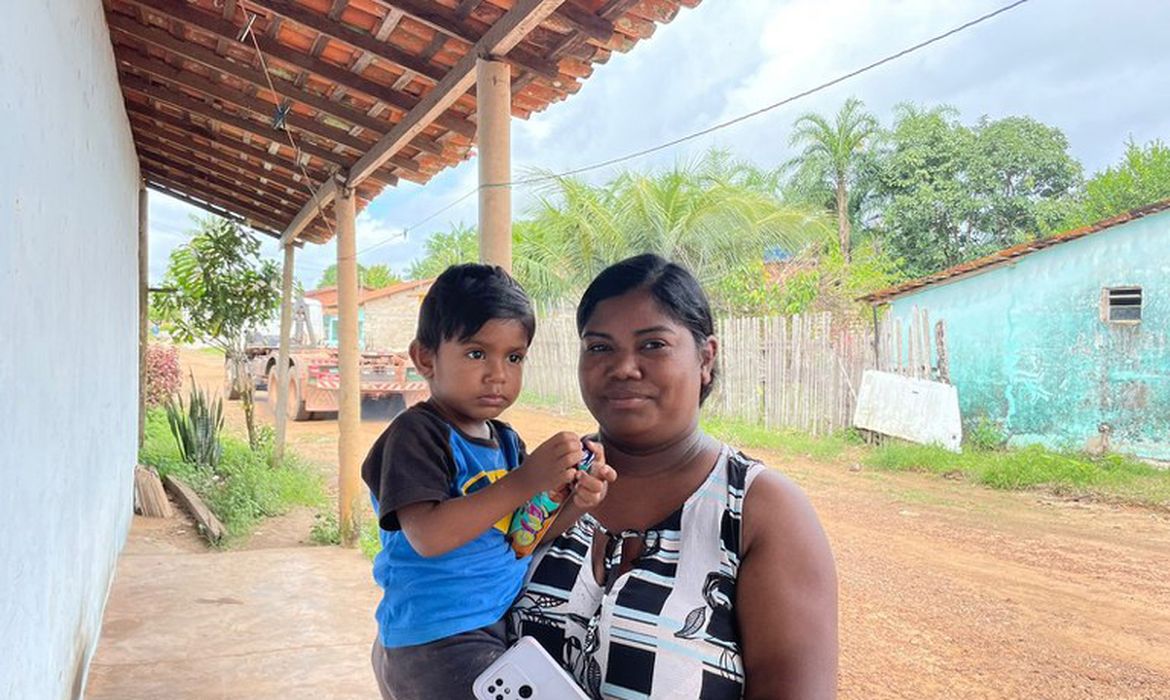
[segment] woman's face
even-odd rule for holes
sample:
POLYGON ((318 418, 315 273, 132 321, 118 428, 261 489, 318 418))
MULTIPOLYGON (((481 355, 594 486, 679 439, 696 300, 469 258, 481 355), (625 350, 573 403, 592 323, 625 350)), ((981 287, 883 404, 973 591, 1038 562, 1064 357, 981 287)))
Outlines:
POLYGON ((698 419, 700 389, 710 381, 716 349, 715 338, 709 338, 700 348, 688 329, 662 310, 648 290, 636 290, 599 303, 583 329, 579 367, 579 381, 584 402, 607 437, 632 447, 650 448, 671 443, 696 428, 698 419))

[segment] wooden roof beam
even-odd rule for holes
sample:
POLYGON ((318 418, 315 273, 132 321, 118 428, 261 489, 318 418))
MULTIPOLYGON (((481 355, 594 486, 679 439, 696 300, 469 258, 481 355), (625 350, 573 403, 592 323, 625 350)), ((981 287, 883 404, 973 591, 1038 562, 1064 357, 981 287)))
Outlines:
POLYGON ((134 131, 138 147, 156 156, 175 160, 193 167, 209 171, 255 188, 259 191, 298 205, 312 193, 306 189, 306 183, 296 183, 275 172, 265 172, 262 168, 250 169, 241 169, 242 164, 226 163, 222 161, 213 161, 200 157, 197 153, 189 152, 174 144, 158 137, 138 126, 134 131))
MULTIPOLYGON (((389 10, 398 10, 415 20, 449 37, 474 47, 483 36, 485 31, 476 29, 471 23, 439 4, 425 0, 373 0, 389 10)), ((528 70, 549 79, 557 79, 560 73, 557 64, 522 48, 515 48, 505 55, 501 55, 500 59, 508 62, 523 70, 528 70)))
MULTIPOLYGON (((288 178, 295 181, 297 177, 302 178, 302 189, 304 175, 300 165, 278 153, 274 154, 259 144, 229 139, 225 133, 214 134, 197 124, 133 101, 127 101, 127 108, 132 124, 141 124, 157 137, 157 132, 163 131, 167 140, 181 139, 183 144, 189 144, 194 137, 206 140, 207 144, 199 143, 201 148, 210 147, 217 157, 228 157, 238 166, 247 164, 266 171, 264 163, 285 173, 288 178)), ((304 168, 312 182, 321 182, 332 176, 332 172, 327 172, 308 165, 304 168)))
MULTIPOLYGON (((268 86, 263 72, 241 63, 221 57, 213 51, 195 43, 181 40, 162 30, 142 25, 131 18, 121 15, 112 15, 107 22, 112 29, 171 52, 184 58, 201 64, 209 68, 245 81, 260 89, 267 90, 268 86)), ((277 75, 271 75, 273 83, 282 98, 287 98, 380 134, 392 126, 390 122, 370 117, 365 112, 345 106, 301 88, 277 75)))
MULTIPOLYGON (((206 130, 200 125, 170 114, 148 105, 133 101, 127 101, 127 109, 131 116, 137 115, 154 121, 184 135, 200 136, 209 141, 216 149, 225 150, 238 159, 245 160, 249 157, 282 169, 294 176, 304 177, 303 170, 308 172, 309 178, 316 182, 322 182, 334 174, 307 164, 303 166, 293 158, 286 158, 282 153, 283 149, 292 147, 274 137, 263 137, 278 147, 275 154, 271 149, 258 144, 229 138, 225 133, 206 130)), ((381 187, 398 185, 398 178, 383 171, 370 179, 381 187)), ((399 169, 418 172, 422 169, 413 159, 401 158, 392 162, 399 169)), ((207 116, 211 120, 217 117, 207 116)), ((160 98, 162 102, 168 101, 160 98)))
MULTIPOLYGON (((378 168, 428 125, 451 104, 462 97, 474 83, 477 58, 506 54, 565 0, 516 0, 512 8, 496 22, 420 103, 405 116, 401 121, 350 168, 345 185, 354 188, 378 168)), ((336 195, 338 184, 334 180, 324 184, 317 193, 301 210, 282 234, 282 244, 286 245, 295 239, 316 215, 316 211, 336 195)))
POLYGON ((172 180, 165 176, 144 171, 143 175, 149 187, 191 205, 218 216, 237 222, 273 237, 278 237, 277 231, 281 228, 276 221, 258 212, 236 203, 229 203, 215 196, 208 196, 204 199, 197 195, 193 195, 188 192, 189 186, 172 180))
MULTIPOLYGON (((398 107, 402 112, 411 109, 417 102, 417 98, 360 76, 347 69, 292 49, 274 41, 260 45, 267 58, 274 58, 319 76, 338 85, 398 107)), ((231 37, 234 42, 240 28, 233 23, 223 21, 184 4, 171 2, 167 0, 125 0, 131 3, 214 35, 231 37)), ((474 125, 455 115, 447 115, 439 125, 470 137, 474 136, 474 125)), ((431 139, 420 139, 416 146, 423 150, 431 150, 435 142, 431 139)), ((430 73, 442 77, 443 70, 431 69, 430 73)), ((249 6, 257 5, 256 0, 249 0, 249 6)), ((255 51, 249 42, 245 47, 255 51)), ((383 47, 390 46, 383 43, 378 44, 383 47)))
MULTIPOLYGON (((283 134, 265 130, 264 126, 222 110, 217 109, 205 102, 185 95, 176 91, 153 85, 146 79, 136 76, 123 73, 119 78, 123 89, 140 94, 150 99, 155 99, 207 119, 214 120, 267 141, 277 142, 283 138, 283 134)), ((336 167, 346 167, 353 161, 334 152, 303 141, 297 145, 302 152, 318 158, 336 167)), ((379 173, 378 179, 389 180, 394 176, 379 173)))
MULTIPOLYGON (((119 59, 134 68, 173 85, 204 94, 256 115, 263 125, 257 127, 271 129, 274 134, 279 134, 279 130, 270 125, 277 106, 269 101, 250 96, 242 91, 204 77, 194 72, 183 70, 163 61, 151 57, 125 45, 115 45, 115 54, 119 59)), ((290 110, 285 118, 285 124, 305 134, 325 141, 342 145, 360 154, 366 151, 370 144, 364 140, 351 135, 347 129, 336 127, 296 113, 290 110)), ((434 154, 442 155, 441 145, 434 154)))
POLYGON ((213 191, 222 197, 234 199, 269 212, 274 220, 286 220, 295 215, 296 203, 284 203, 261 194, 250 187, 241 186, 237 181, 204 171, 195 174, 189 167, 177 164, 162 157, 139 151, 141 165, 155 172, 179 181, 188 181, 200 192, 213 191))

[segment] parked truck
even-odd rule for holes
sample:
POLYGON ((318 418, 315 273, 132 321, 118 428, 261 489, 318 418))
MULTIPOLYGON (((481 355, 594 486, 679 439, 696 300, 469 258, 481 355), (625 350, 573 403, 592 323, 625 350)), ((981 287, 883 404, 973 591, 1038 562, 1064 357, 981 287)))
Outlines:
MULTIPOLYGON (((300 298, 294 303, 293 326, 290 336, 287 417, 295 421, 309 420, 319 413, 337 411, 340 382, 338 350, 323 345, 321 304, 315 300, 300 298)), ((360 390, 363 399, 384 399, 390 402, 391 415, 395 415, 410 406, 429 397, 429 390, 425 381, 416 371, 407 353, 365 350, 360 355, 360 390)), ((247 369, 256 389, 266 390, 271 411, 275 412, 279 342, 279 325, 271 325, 249 332, 245 349, 247 369)), ((225 394, 231 399, 238 398, 231 364, 225 364, 225 394)))

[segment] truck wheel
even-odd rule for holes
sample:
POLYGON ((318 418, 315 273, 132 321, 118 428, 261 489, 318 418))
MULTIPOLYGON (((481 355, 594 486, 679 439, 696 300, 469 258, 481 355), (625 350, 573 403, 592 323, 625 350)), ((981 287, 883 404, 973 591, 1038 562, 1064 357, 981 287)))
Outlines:
POLYGON ((235 373, 233 363, 229 360, 225 360, 225 380, 223 394, 227 400, 231 401, 240 399, 240 394, 235 379, 235 373))
MULTIPOLYGON (((286 413, 288 419, 299 422, 309 420, 312 415, 306 408, 306 404, 300 391, 299 384, 293 376, 290 367, 290 375, 288 379, 288 395, 286 413)), ((275 415, 277 406, 277 394, 278 378, 276 369, 274 366, 270 371, 268 377, 268 388, 267 396, 271 412, 275 415)))

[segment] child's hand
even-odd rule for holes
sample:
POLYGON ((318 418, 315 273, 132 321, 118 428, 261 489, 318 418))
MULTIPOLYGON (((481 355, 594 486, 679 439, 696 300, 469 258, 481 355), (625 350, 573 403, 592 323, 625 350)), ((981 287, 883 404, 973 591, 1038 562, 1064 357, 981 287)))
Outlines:
POLYGON ((526 481, 528 491, 532 494, 557 491, 574 479, 577 473, 577 467, 582 458, 582 445, 580 437, 570 432, 561 432, 551 437, 534 450, 514 473, 526 481))
POLYGON ((588 472, 578 472, 573 502, 580 509, 588 511, 596 507, 606 496, 609 484, 616 480, 617 476, 616 471, 605 462, 604 449, 600 443, 590 440, 586 440, 587 447, 594 455, 594 460, 588 472))

